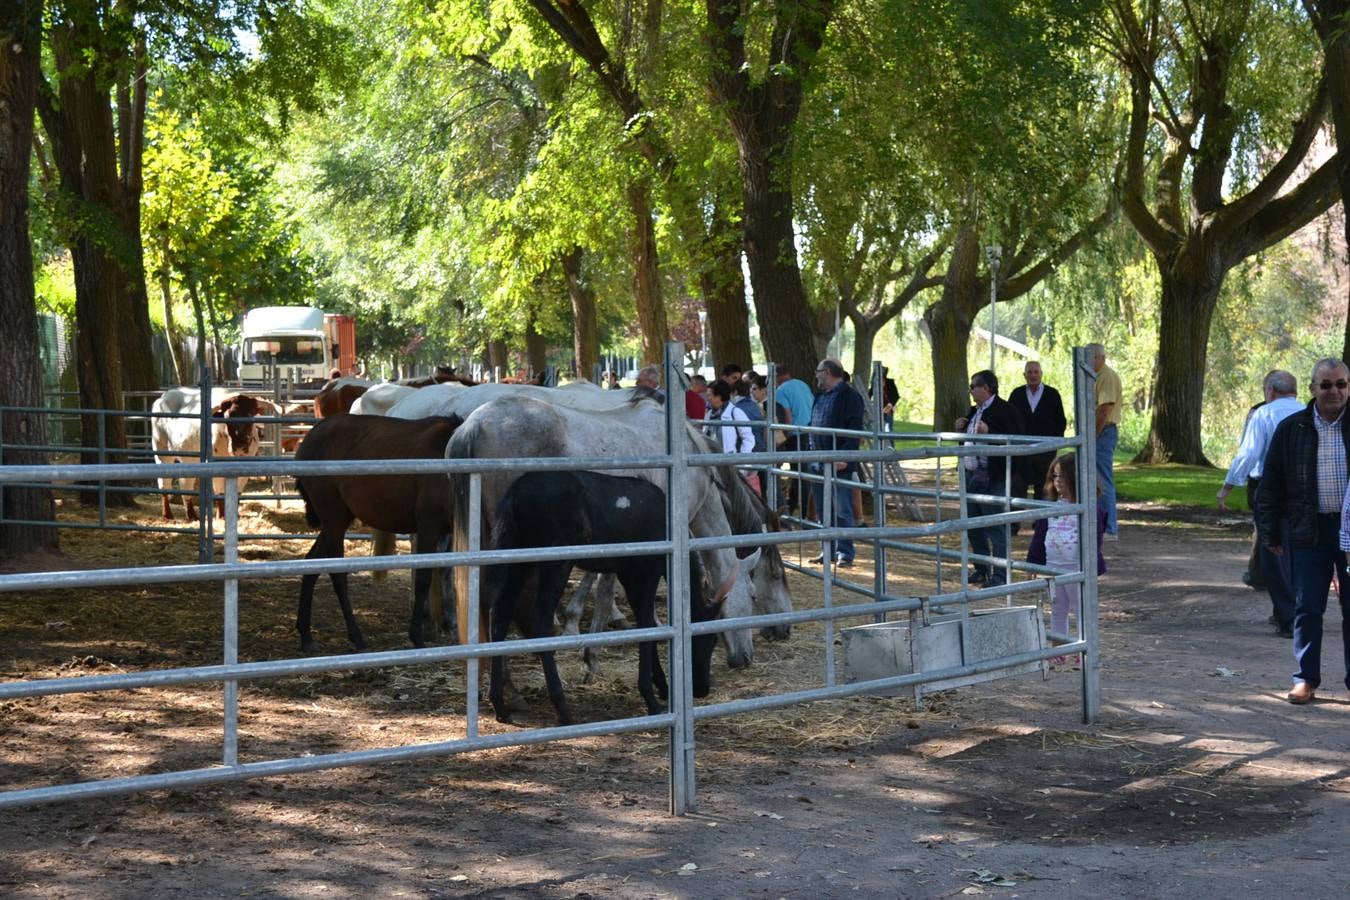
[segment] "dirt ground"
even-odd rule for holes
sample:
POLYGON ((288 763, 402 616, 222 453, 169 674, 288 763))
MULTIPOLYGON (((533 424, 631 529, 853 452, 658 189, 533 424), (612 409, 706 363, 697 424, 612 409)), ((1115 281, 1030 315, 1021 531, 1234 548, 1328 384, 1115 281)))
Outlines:
MULTIPOLYGON (((943 692, 916 709, 908 699, 860 698, 699 725, 697 813, 678 820, 666 814, 665 737, 630 735, 254 781, 0 812, 0 895, 12 897, 630 897, 1003 896, 1206 897, 1347 896, 1350 875, 1342 857, 1350 835, 1350 699, 1342 686, 1337 613, 1329 612, 1323 689, 1308 708, 1282 702, 1292 668, 1290 642, 1273 636, 1267 597, 1241 585, 1247 530, 1233 517, 1126 507, 1120 542, 1107 545, 1109 575, 1101 581, 1102 715, 1097 725, 1081 724, 1080 674, 1068 669, 943 692)), ((218 761, 219 696, 211 687, 0 702, 0 784, 7 788, 210 764, 218 761)), ((0 680, 215 662, 219 652, 219 591, 146 587, 125 591, 0 596, 0 680)), ((241 747, 245 759, 441 739, 462 733, 463 669, 350 672, 242 686, 241 747)), ((808 683, 820 674, 820 629, 799 628, 785 645, 759 643, 752 670, 732 673, 716 658, 714 700, 808 683)), ((244 583, 242 659, 293 655, 294 584, 244 583)), ((599 683, 583 686, 573 660, 564 669, 574 712, 583 720, 638 711, 631 656, 610 650, 599 683)), ((179 560, 184 539, 123 537, 117 542, 67 533, 67 552, 86 565, 179 560)), ((358 613, 372 648, 404 646, 406 577, 395 592, 353 580, 358 613)), ((319 638, 329 652, 340 651, 341 623, 325 586, 315 600, 319 638)), ((524 677, 530 725, 552 724, 545 697, 524 677)), ((815 583, 794 577, 797 605, 820 603, 815 583)), ((284 514, 262 509, 259 525, 296 527, 284 514)))

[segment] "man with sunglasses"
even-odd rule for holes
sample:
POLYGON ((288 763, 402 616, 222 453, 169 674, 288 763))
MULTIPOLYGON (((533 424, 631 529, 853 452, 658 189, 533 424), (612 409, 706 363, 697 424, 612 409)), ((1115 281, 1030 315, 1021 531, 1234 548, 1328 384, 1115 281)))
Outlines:
MULTIPOLYGON (((1245 485, 1249 505, 1255 518, 1254 502, 1263 472, 1263 463, 1273 435, 1280 422, 1303 411, 1305 405, 1296 399, 1297 385, 1294 374, 1281 370, 1271 370, 1263 381, 1264 402, 1249 415, 1238 450, 1217 496, 1220 510, 1228 511, 1226 498, 1236 486, 1245 485)), ((1264 574, 1265 587, 1270 595, 1273 611, 1270 619, 1280 637, 1293 637, 1294 597, 1287 556, 1276 556, 1259 541, 1259 531, 1257 545, 1259 554, 1255 568, 1264 574)), ((1280 544, 1287 543, 1282 534, 1280 544)))
POLYGON ((1340 544, 1342 509, 1348 479, 1347 461, 1350 457, 1350 418, 1345 415, 1350 389, 1350 371, 1338 358, 1320 359, 1313 368, 1311 383, 1313 399, 1305 409, 1283 420, 1276 428, 1265 459, 1256 499, 1256 518, 1262 541, 1276 557, 1288 554, 1295 598, 1293 629, 1294 653, 1298 670, 1286 699, 1297 706, 1311 702, 1321 679, 1320 657, 1324 615, 1333 574, 1337 575, 1345 657, 1350 666, 1350 632, 1345 621, 1350 614, 1350 577, 1346 571, 1346 555, 1340 544))

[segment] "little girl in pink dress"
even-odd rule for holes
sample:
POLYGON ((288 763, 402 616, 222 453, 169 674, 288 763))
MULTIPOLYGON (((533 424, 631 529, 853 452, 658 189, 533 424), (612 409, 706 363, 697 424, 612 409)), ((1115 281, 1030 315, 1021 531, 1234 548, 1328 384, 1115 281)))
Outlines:
MULTIPOLYGON (((1078 516, 1074 513, 1037 520, 1034 525, 1033 539, 1027 554, 1027 562, 1075 572, 1080 566, 1078 516)), ((1045 488, 1045 497, 1066 504, 1076 502, 1077 495, 1075 454, 1067 453, 1055 459, 1048 472, 1045 488)), ((1060 635, 1068 634, 1068 613, 1073 609, 1076 619, 1081 617, 1081 584, 1063 584, 1056 582, 1051 614, 1051 630, 1060 635)), ((1102 537, 1105 527, 1105 512, 1098 506, 1097 551, 1097 574, 1102 575, 1106 571, 1102 551, 1102 537)), ((1070 662, 1066 656, 1057 656, 1050 659, 1051 665, 1062 666, 1070 662)), ((1075 669, 1079 664, 1075 654, 1075 669)))

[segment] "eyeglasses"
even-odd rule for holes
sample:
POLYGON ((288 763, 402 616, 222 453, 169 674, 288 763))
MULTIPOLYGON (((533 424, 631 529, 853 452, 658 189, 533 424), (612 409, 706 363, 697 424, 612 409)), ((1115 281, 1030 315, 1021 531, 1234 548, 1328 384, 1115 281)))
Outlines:
POLYGON ((1318 387, 1323 391, 1329 391, 1334 387, 1340 390, 1345 390, 1350 386, 1350 382, 1344 379, 1340 379, 1333 382, 1329 380, 1322 381, 1318 387))

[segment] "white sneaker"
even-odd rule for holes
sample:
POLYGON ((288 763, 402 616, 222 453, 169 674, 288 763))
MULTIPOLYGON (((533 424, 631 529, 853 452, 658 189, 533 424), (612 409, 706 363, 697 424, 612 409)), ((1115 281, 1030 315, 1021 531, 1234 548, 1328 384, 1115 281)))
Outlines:
POLYGON ((1103 540, 1107 542, 1114 542, 1118 541, 1118 533, 1105 532, 1103 535, 1103 540))

